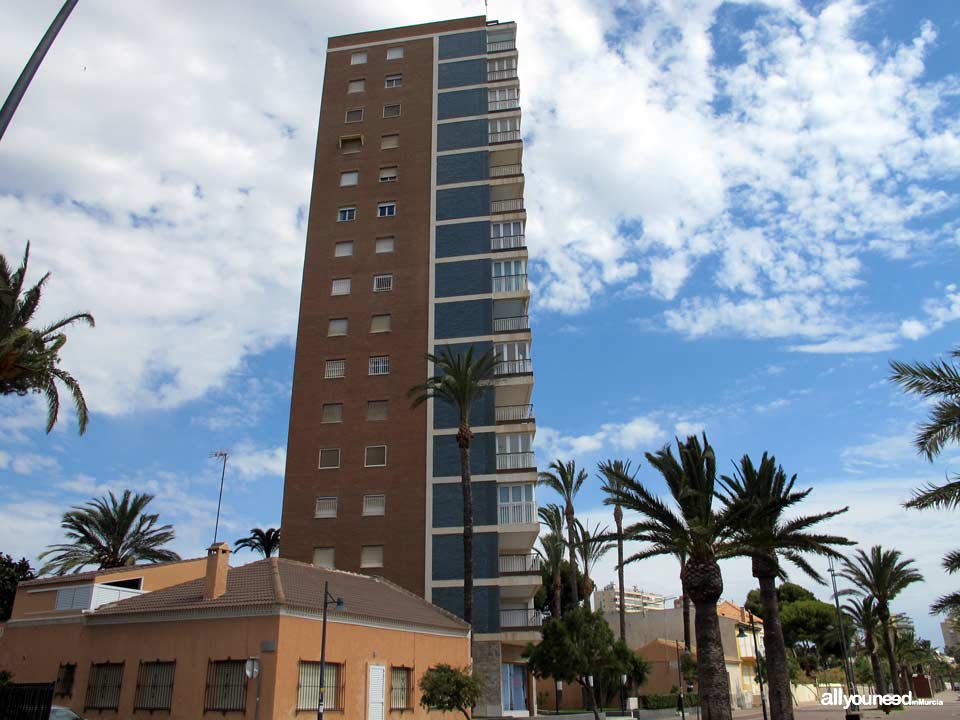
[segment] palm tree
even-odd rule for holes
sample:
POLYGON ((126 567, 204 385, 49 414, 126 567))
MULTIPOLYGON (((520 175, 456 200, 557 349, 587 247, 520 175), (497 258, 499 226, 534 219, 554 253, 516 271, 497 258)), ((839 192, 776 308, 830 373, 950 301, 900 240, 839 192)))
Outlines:
POLYGON ((94 565, 101 569, 115 568, 133 565, 140 561, 148 563, 175 561, 180 559, 179 554, 161 547, 174 540, 175 535, 171 525, 157 526, 159 515, 145 513, 144 508, 154 499, 152 494, 133 494, 126 489, 119 502, 111 490, 108 496, 95 499, 80 507, 74 507, 63 515, 61 524, 70 542, 51 546, 38 557, 42 558, 53 556, 41 569, 41 575, 51 572, 57 575, 80 571, 87 566, 94 565))
POLYGON ((0 395, 42 393, 47 397, 47 433, 51 431, 57 420, 60 402, 57 381, 62 382, 70 392, 76 408, 80 435, 84 433, 89 419, 87 406, 79 385, 73 377, 60 367, 60 351, 68 339, 62 330, 75 322, 82 321, 94 327, 94 317, 88 313, 74 314, 37 330, 28 327, 39 305, 43 286, 51 273, 45 274, 31 289, 23 290, 29 257, 29 242, 23 260, 17 271, 12 271, 5 257, 0 253, 0 395))
MULTIPOLYGON (((914 492, 913 499, 904 504, 906 508, 923 509, 933 508, 944 509, 960 509, 960 475, 954 475, 954 479, 939 486, 931 483, 920 490, 914 492)), ((953 592, 938 598, 931 607, 930 612, 934 614, 947 613, 960 613, 960 592, 953 592)), ((960 548, 949 552, 945 555, 942 564, 945 570, 951 574, 960 571, 960 548)))
POLYGON ((803 501, 813 489, 795 490, 796 474, 789 478, 773 456, 764 452, 759 466, 755 466, 748 455, 743 456, 732 477, 724 475, 721 480, 725 493, 721 498, 730 513, 732 523, 736 526, 736 539, 746 547, 752 563, 752 575, 757 578, 760 588, 771 715, 780 720, 792 720, 793 712, 788 661, 780 617, 776 581, 787 576, 780 559, 788 560, 818 582, 823 583, 823 578, 812 568, 803 555, 842 557, 832 546, 854 544, 846 538, 809 532, 815 525, 846 512, 848 508, 788 520, 784 516, 785 511, 803 501))
POLYGON ((235 540, 235 549, 244 548, 261 554, 264 558, 268 558, 279 552, 280 542, 280 528, 269 528, 265 530, 261 528, 251 528, 249 536, 235 540))
POLYGON ((464 353, 454 353, 449 346, 445 346, 440 354, 427 354, 427 359, 433 366, 435 374, 424 383, 414 387, 408 393, 415 407, 432 398, 447 402, 455 408, 458 414, 458 431, 456 438, 460 454, 463 521, 464 581, 463 620, 472 625, 473 607, 473 510, 470 459, 470 452, 473 435, 470 425, 471 410, 474 402, 480 398, 492 380, 498 359, 492 350, 475 357, 473 345, 464 353))
POLYGON ((590 574, 596 563, 614 547, 613 543, 608 542, 609 532, 607 527, 601 527, 598 522, 592 530, 582 524, 579 520, 575 520, 576 526, 576 537, 577 553, 583 568, 584 588, 584 594, 587 607, 590 608, 590 600, 594 587, 590 574))
POLYGON ((583 470, 577 470, 575 461, 569 461, 565 463, 558 459, 549 465, 549 470, 540 472, 538 476, 538 483, 548 487, 560 495, 564 503, 564 511, 570 567, 568 580, 574 605, 580 602, 577 584, 577 570, 574 499, 587 478, 587 473, 583 470))
POLYGON ((869 595, 861 597, 856 597, 849 600, 843 605, 843 610, 853 623, 863 638, 863 647, 870 660, 876 690, 877 694, 885 694, 886 686, 881 664, 876 645, 876 638, 882 631, 876 611, 875 599, 869 595))
MULTIPOLYGON (((619 626, 620 641, 626 642, 624 561, 623 513, 621 505, 615 502, 613 514, 616 528, 616 537, 618 561, 617 569, 618 573, 619 626)), ((631 464, 629 460, 625 461, 617 459, 598 464, 602 477, 602 491, 609 496, 615 495, 620 486, 618 479, 618 475, 626 475, 632 478, 635 477, 635 473, 631 473, 631 464)))
POLYGON ((714 452, 704 434, 702 446, 697 436, 689 436, 685 443, 677 439, 679 462, 668 445, 655 454, 646 453, 647 462, 662 474, 677 509, 670 507, 646 488, 642 482, 625 474, 616 474, 621 487, 604 499, 605 504, 618 504, 641 515, 641 519, 624 530, 628 538, 648 543, 647 547, 627 559, 627 563, 659 555, 672 555, 682 559, 681 583, 684 594, 689 596, 696 608, 695 627, 699 689, 705 720, 730 720, 732 716, 729 689, 716 605, 723 591, 723 579, 717 560, 739 554, 731 537, 733 528, 728 523, 727 511, 713 509, 716 480, 716 461, 714 452))
POLYGON ((844 557, 844 568, 839 574, 859 588, 862 595, 872 595, 876 606, 876 613, 881 625, 881 638, 884 652, 890 668, 891 687, 894 694, 902 694, 897 674, 897 665, 894 647, 893 630, 891 622, 890 604, 900 592, 913 583, 922 581, 923 577, 913 566, 914 561, 908 558, 904 559, 900 551, 893 549, 886 550, 876 544, 870 550, 869 555, 860 549, 856 550, 853 560, 844 557))
POLYGON ((558 505, 552 503, 539 508, 538 512, 541 523, 545 525, 549 531, 546 535, 540 537, 541 549, 537 551, 546 564, 551 575, 553 595, 551 613, 552 618, 559 619, 562 615, 562 565, 567 543, 563 540, 563 517, 562 512, 558 505))

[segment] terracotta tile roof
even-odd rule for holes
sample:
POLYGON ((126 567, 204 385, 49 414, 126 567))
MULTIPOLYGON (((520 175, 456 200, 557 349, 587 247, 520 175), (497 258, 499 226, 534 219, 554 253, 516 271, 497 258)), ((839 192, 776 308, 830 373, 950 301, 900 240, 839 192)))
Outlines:
POLYGON ((144 571, 159 567, 169 566, 176 564, 193 562, 206 559, 202 557, 159 563, 132 565, 107 569, 101 569, 76 573, 43 577, 19 583, 20 586, 31 587, 48 584, 60 584, 70 582, 86 581, 102 576, 116 573, 142 570, 144 571))
POLYGON ((212 600, 203 600, 204 577, 101 606, 93 616, 115 616, 148 613, 167 613, 260 606, 281 606, 313 612, 322 612, 323 581, 328 581, 331 595, 344 598, 344 608, 338 612, 332 605, 328 610, 329 615, 377 621, 389 621, 466 632, 470 626, 454 615, 429 603, 422 598, 382 578, 317 567, 309 564, 278 558, 271 558, 228 569, 226 593, 212 600))
MULTIPOLYGON (((719 602, 717 607, 718 615, 732 619, 739 622, 749 623, 751 614, 744 608, 728 600, 724 600, 719 602)), ((753 615, 754 622, 758 625, 762 625, 762 618, 758 615, 753 615)))

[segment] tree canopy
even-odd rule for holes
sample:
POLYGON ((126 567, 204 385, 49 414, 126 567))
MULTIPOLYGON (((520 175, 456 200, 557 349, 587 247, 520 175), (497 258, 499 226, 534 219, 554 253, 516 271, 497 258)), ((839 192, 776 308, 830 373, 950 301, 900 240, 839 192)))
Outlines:
POLYGON ((35 578, 36 574, 26 557, 16 561, 8 554, 0 554, 0 623, 8 620, 11 614, 18 583, 35 578))

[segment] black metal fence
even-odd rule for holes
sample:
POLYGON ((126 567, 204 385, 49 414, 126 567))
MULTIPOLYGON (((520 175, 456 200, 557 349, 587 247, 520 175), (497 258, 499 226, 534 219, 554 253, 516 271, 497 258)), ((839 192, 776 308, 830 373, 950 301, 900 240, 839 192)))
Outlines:
POLYGON ((12 683, 0 686, 0 720, 48 720, 52 703, 54 688, 54 683, 12 683))

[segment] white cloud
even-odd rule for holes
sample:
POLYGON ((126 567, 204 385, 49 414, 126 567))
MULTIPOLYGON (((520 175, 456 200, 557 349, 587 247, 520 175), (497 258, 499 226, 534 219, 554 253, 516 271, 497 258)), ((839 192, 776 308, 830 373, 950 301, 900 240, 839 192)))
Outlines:
POLYGON ((259 449, 249 442, 245 442, 237 445, 229 455, 227 467, 245 479, 253 479, 268 476, 282 477, 285 469, 286 447, 267 448, 259 449))
POLYGON ((31 475, 39 471, 45 471, 55 473, 61 468, 56 458, 50 456, 33 453, 17 453, 12 455, 4 451, 0 451, 0 469, 9 469, 18 474, 25 475, 31 475))
POLYGON ((706 427, 705 423, 700 422, 680 421, 675 424, 675 431, 678 437, 687 437, 691 435, 698 435, 704 432, 706 427))
POLYGON ((848 446, 841 451, 841 459, 847 471, 857 473, 878 468, 887 468, 910 462, 920 462, 919 457, 913 444, 913 436, 911 432, 905 431, 889 435, 874 435, 866 442, 856 445, 848 446))
POLYGON ((754 406, 753 410, 758 413, 766 413, 775 411, 791 405, 791 400, 784 398, 778 398, 766 403, 758 404, 754 406))
POLYGON ((595 433, 582 435, 566 435, 555 429, 543 426, 538 426, 535 447, 542 465, 545 465, 557 458, 565 458, 594 453, 602 449, 609 451, 634 451, 638 449, 646 449, 653 444, 661 442, 667 437, 666 432, 654 418, 639 416, 623 423, 603 423, 595 433))
POLYGON ((945 287, 945 293, 943 298, 926 300, 924 304, 926 322, 915 319, 906 320, 901 323, 900 332, 907 339, 915 340, 941 329, 948 323, 960 318, 960 292, 955 284, 950 284, 945 287))

